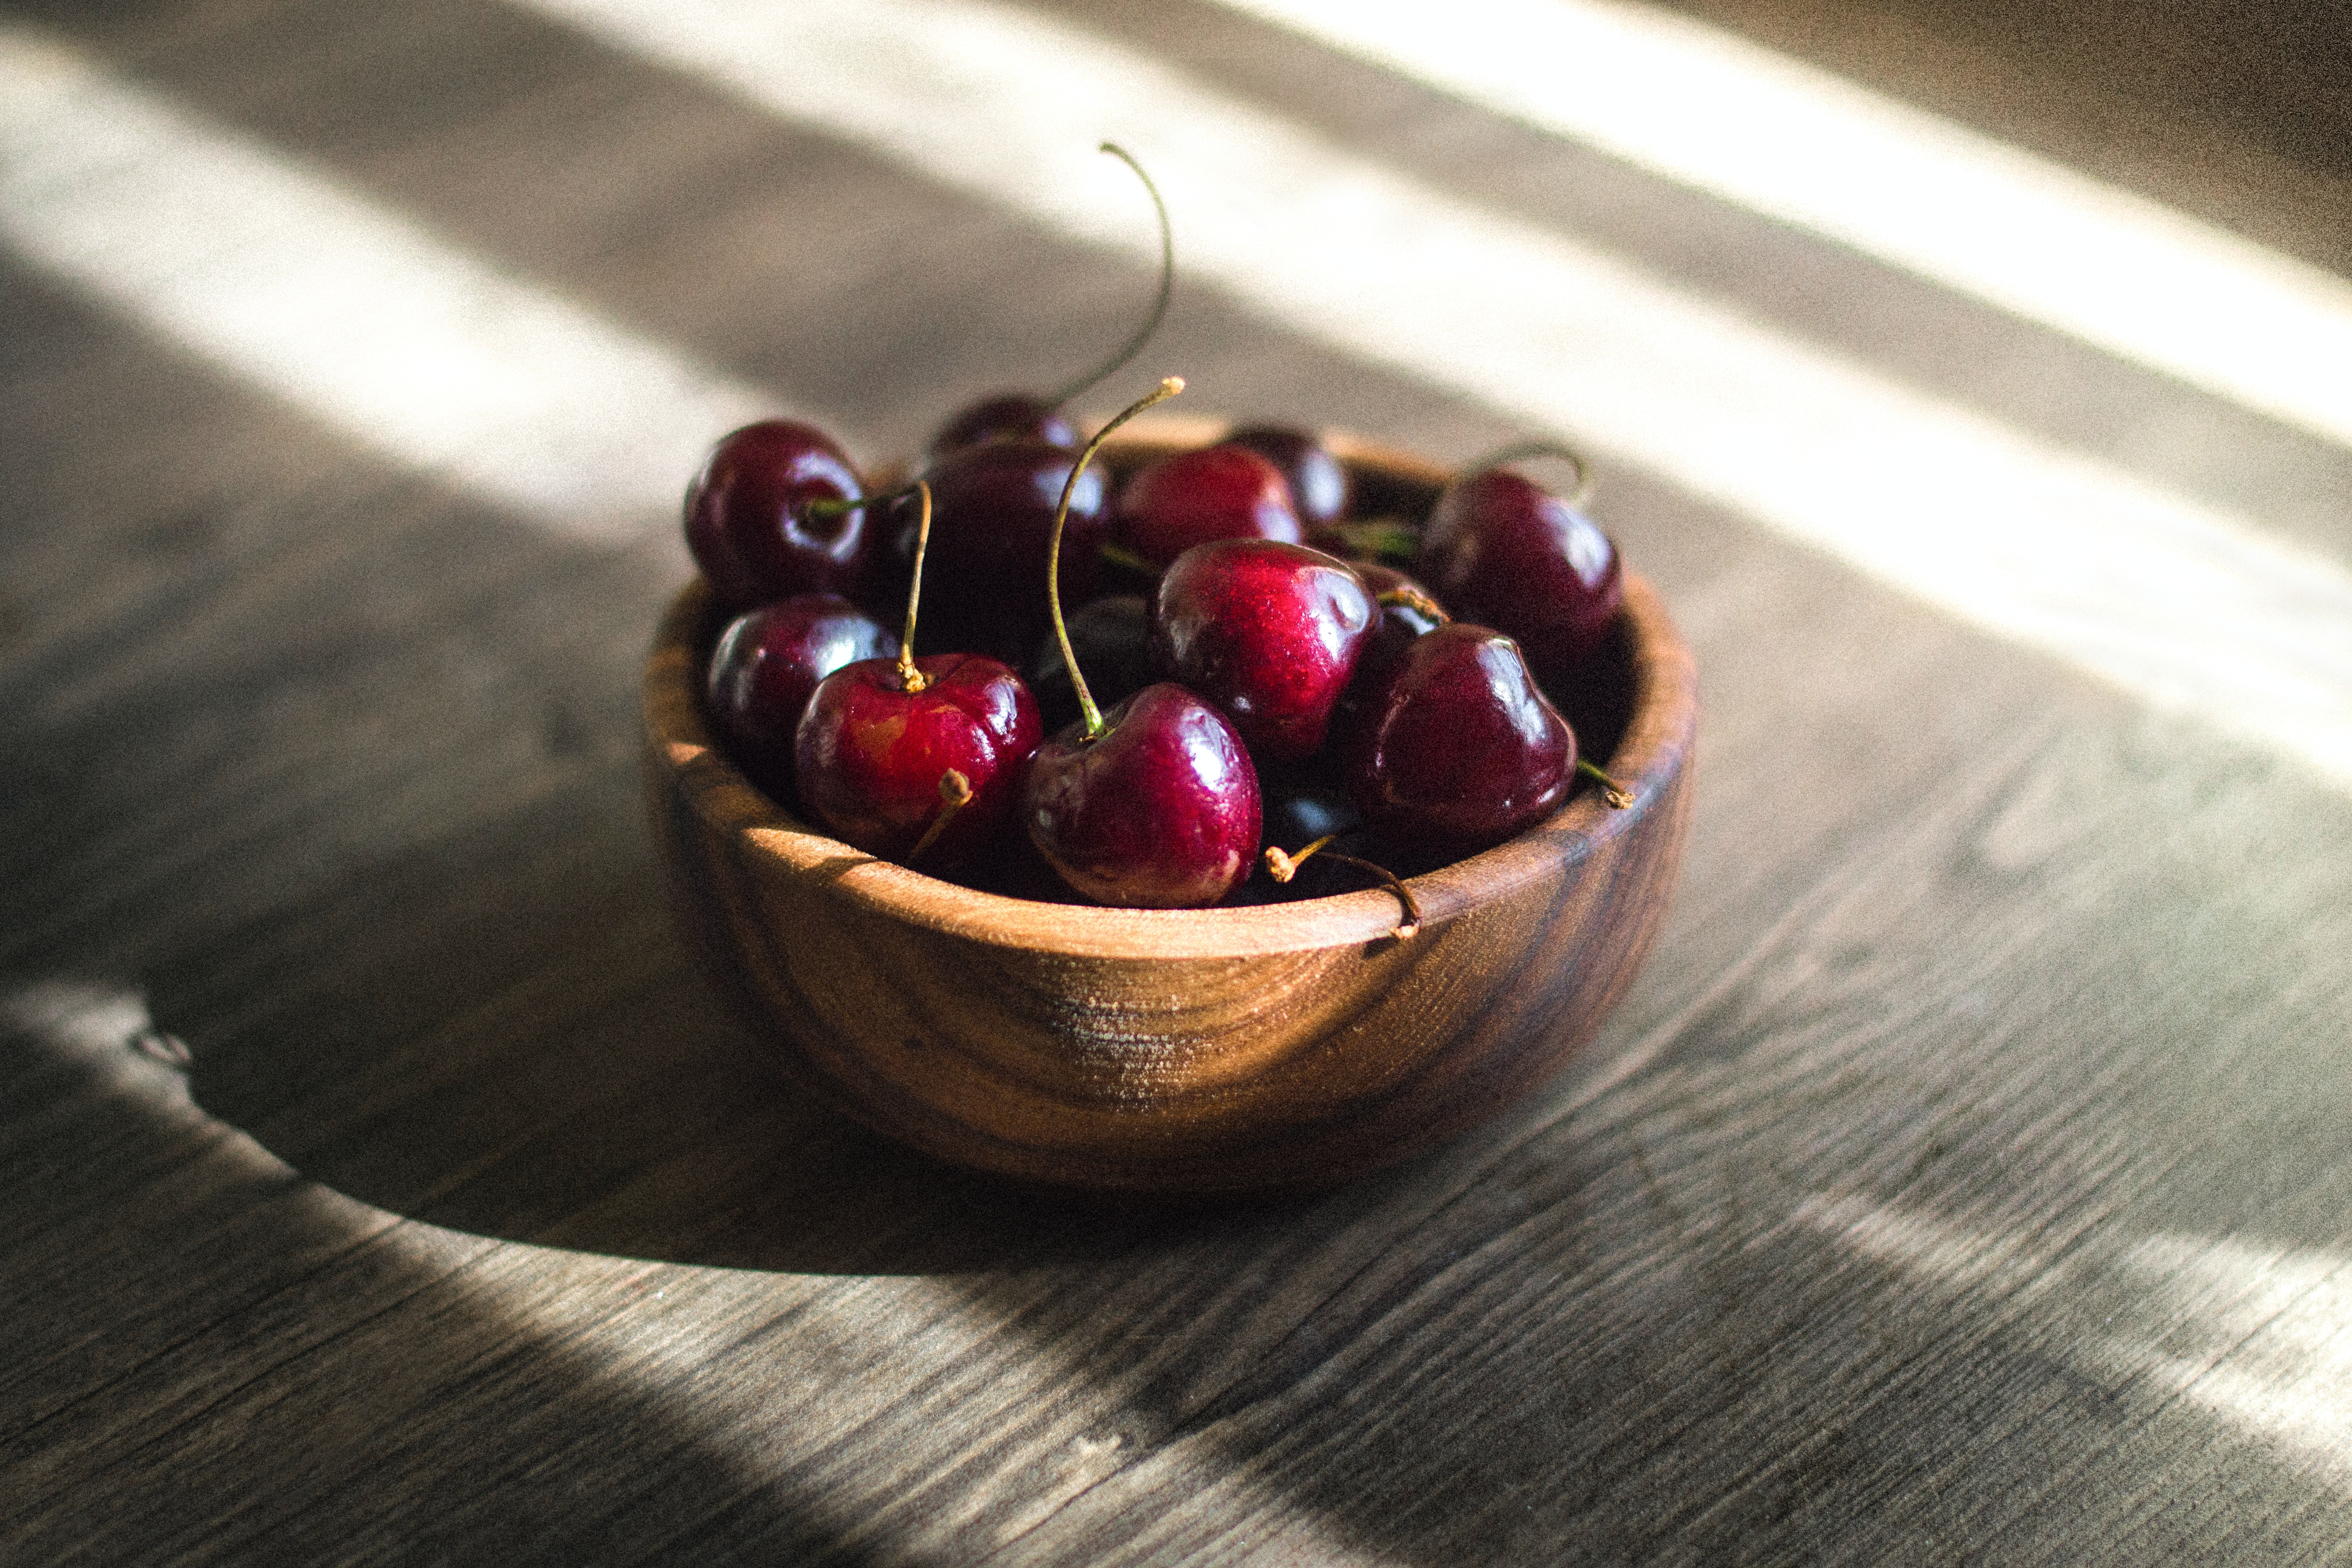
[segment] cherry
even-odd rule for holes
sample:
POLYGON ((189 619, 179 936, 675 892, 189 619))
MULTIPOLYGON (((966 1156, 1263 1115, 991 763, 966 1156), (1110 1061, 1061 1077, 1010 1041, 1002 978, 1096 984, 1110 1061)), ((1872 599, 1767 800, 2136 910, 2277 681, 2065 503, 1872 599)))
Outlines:
POLYGON ((928 487, 917 485, 920 515, 904 638, 895 659, 875 658, 846 665, 825 677, 810 699, 795 734, 795 771, 803 800, 821 823, 848 844, 883 858, 949 870, 980 856, 1018 801, 1024 769, 1043 733, 1031 693, 1009 668, 989 658, 964 654, 911 657, 931 509, 928 487))
MULTIPOLYGON (((1058 498, 1067 489, 1069 544, 1059 555, 1058 591, 1076 603, 1091 596, 1098 572, 1097 550, 1108 526, 1100 472, 1079 469, 1077 454, 1037 440, 1015 440, 966 447, 940 461, 928 477, 936 500, 932 543, 934 591, 928 606, 940 646, 971 649, 1008 662, 1027 658, 1049 627, 1048 605, 1039 588, 1054 541, 1058 498)), ((917 524, 909 516, 899 522, 890 555, 911 560, 917 524)))
POLYGON ((1121 543, 1152 563, 1166 564, 1194 545, 1221 539, 1267 539, 1300 545, 1305 538, 1286 479, 1269 459, 1247 447, 1222 445, 1174 454, 1145 466, 1122 485, 1114 506, 1114 528, 1121 543))
POLYGON ((1138 414, 1182 389, 1172 376, 1105 426, 1080 456, 1065 488, 1049 552, 1047 584, 1051 619, 1083 718, 1040 746, 1030 768, 1023 814, 1035 848, 1072 889, 1097 901, 1129 907, 1175 908, 1214 904, 1247 874, 1258 847, 1262 811, 1257 778, 1241 737, 1223 715, 1176 684, 1151 685, 1104 714, 1098 710, 1072 650, 1055 572, 1071 497, 1107 436, 1138 414))
MULTIPOLYGON (((1265 848, 1294 856, 1318 842, 1356 847, 1362 836, 1363 819, 1329 769, 1311 765, 1307 768, 1261 768, 1262 836, 1265 848)), ((1287 880, 1274 875, 1251 876, 1227 897, 1229 904, 1261 904, 1344 893, 1365 885, 1361 876, 1338 858, 1317 855, 1307 859, 1287 880)))
POLYGON ((811 812, 835 837, 877 857, 939 869, 954 868, 983 850, 1020 798, 1021 775, 1044 732, 1034 700, 1017 676, 1005 665, 977 655, 933 655, 912 663, 921 684, 909 689, 898 662, 882 658, 849 665, 825 678, 811 699, 797 733, 795 762, 802 796, 811 812))
POLYGON ((1586 489, 1580 464, 1578 488, 1568 500, 1552 495, 1524 478, 1490 463, 1454 481, 1440 495, 1426 527, 1417 568, 1420 575, 1456 612, 1517 637, 1538 675, 1555 684, 1606 637, 1622 605, 1622 571, 1618 553, 1609 538, 1578 509, 1586 489))
POLYGON ((1346 516, 1353 489, 1349 475, 1335 456, 1317 437, 1289 426, 1263 425, 1240 427, 1227 436, 1223 444, 1249 448, 1270 459, 1283 475, 1290 489, 1295 511, 1303 527, 1309 531, 1335 524, 1346 516))
POLYGON ((865 494, 848 457, 824 433, 802 422, 776 419, 747 425, 720 439, 688 488, 685 503, 685 533, 690 551, 721 607, 736 611, 802 593, 852 592, 858 581, 866 533, 863 509, 829 506, 809 512, 811 503, 855 502, 865 494))
POLYGON ((793 800, 793 763, 795 732, 809 699, 824 678, 848 663, 897 655, 899 639, 837 594, 798 595, 737 616, 721 633, 711 658, 707 688, 709 715, 731 757, 753 783, 779 800, 793 800))
MULTIPOLYGON (((1076 660, 1094 672, 1089 684, 1098 701, 1116 704, 1156 679, 1150 647, 1150 612, 1149 602, 1139 595, 1118 595, 1092 601, 1067 617, 1067 629, 1076 660)), ((1068 668, 1062 659, 1058 640, 1047 634, 1024 672, 1038 704, 1048 733, 1055 732, 1083 718, 1068 668)))
POLYGON ((1335 724, 1351 731, 1360 721, 1360 716, 1376 702, 1399 658, 1414 640, 1451 619, 1432 595, 1414 580, 1397 569, 1375 563, 1357 563, 1354 569, 1380 605, 1380 618, 1365 640, 1354 673, 1335 710, 1335 724))
POLYGON ((1152 653, 1156 668, 1214 704, 1229 717, 1255 754, 1272 761, 1301 761, 1322 747, 1331 713, 1355 668, 1363 643, 1381 612, 1354 570, 1339 560, 1299 544, 1253 539, 1217 541, 1194 546, 1177 558, 1160 580, 1152 623, 1152 653))
POLYGON ((1056 403, 1015 391, 990 396, 961 410, 933 437, 927 456, 932 463, 967 447, 1005 440, 1038 441, 1072 450, 1080 444, 1075 428, 1056 403))
POLYGON ((1090 733, 1081 721, 1042 743, 1033 762, 1025 805, 1029 834, 1042 855, 1074 889, 1097 902, 1137 908, 1187 908, 1214 904, 1248 874, 1258 849, 1262 805, 1254 769, 1242 739, 1222 714, 1180 686, 1161 682, 1145 689, 1103 715, 1101 731, 1090 733))
POLYGON ((1567 723, 1538 688, 1516 643, 1496 631, 1457 620, 1414 638, 1350 727, 1341 761, 1350 796, 1384 841, 1414 853, 1457 857, 1496 845, 1547 816, 1567 799, 1577 773, 1576 741, 1567 723))
POLYGON ((1132 362, 1157 332, 1172 298, 1174 268, 1171 228, 1164 202, 1150 176, 1131 155, 1115 143, 1105 142, 1097 150, 1120 159, 1136 174, 1152 201, 1159 226, 1161 252, 1160 280, 1154 303, 1143 322, 1108 360, 1047 398, 1015 391, 993 395, 960 411, 932 437, 927 457, 932 463, 967 447, 1000 440, 1038 440, 1074 450, 1080 443, 1075 429, 1061 409, 1132 362))

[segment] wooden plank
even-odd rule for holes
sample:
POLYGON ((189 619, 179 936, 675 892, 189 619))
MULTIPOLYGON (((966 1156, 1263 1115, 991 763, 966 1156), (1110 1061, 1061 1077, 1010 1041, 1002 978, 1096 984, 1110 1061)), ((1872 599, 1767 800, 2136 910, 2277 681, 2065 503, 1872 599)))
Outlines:
MULTIPOLYGON (((2149 713, 1636 477, 1611 475, 1606 514, 1699 646, 1706 693, 1698 812, 1679 911, 1647 976, 1587 1062, 1534 1106, 1453 1148, 1317 1202, 1184 1215, 1055 1205, 943 1172, 825 1119, 753 1071, 667 933, 634 794, 632 685, 669 560, 571 543, 411 477, 11 268, 0 498, 0 757, 1 1303, 14 1338, 0 1380, 0 1560, 1140 1561, 2336 1560, 2347 1538, 2340 1393, 2352 804, 2274 759, 2149 713), (62 980, 189 1043, 189 1079, 27 1000, 62 980)), ((1139 279, 975 204, 757 121, 680 82, 493 9, 314 5, 62 18, 156 79, 625 320, 793 390, 902 446, 963 393, 1081 362, 1139 279)), ((1499 422, 1188 293, 1169 344, 1254 410, 1302 409, 1449 456, 1507 435, 1499 422)), ((1331 82, 1143 18, 1083 8, 1335 132, 1453 180, 1545 166, 1518 133, 1380 88, 1441 150, 1336 115, 1331 82)), ((2328 457, 2267 501, 2241 476, 2211 479, 2276 525, 2336 540, 2328 457)), ((1842 263, 1753 240, 1738 256, 1843 289, 1842 263)), ((2085 379, 2088 431, 2137 395, 2104 372, 2085 379)), ((1916 355, 1928 303, 1885 333, 1916 355)))

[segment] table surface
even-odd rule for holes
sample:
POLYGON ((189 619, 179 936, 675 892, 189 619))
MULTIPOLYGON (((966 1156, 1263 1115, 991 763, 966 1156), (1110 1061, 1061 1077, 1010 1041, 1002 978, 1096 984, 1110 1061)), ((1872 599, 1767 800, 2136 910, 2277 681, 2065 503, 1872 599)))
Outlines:
MULTIPOLYGON (((2312 1562, 2352 1557, 2351 786, 2345 765, 2352 436, 1786 215, 1333 44, 1196 0, 661 6, 611 0, 9 0, 0 25, 0 1561, 1087 1563, 2312 1562), (749 408, 803 413, 879 462, 982 391, 1057 383, 1120 334, 1151 289, 1148 217, 1114 167, 1074 199, 1021 184, 1021 127, 1084 95, 1165 170, 1187 271, 1137 382, 1183 373, 1189 406, 1347 428, 1453 462, 1529 434, 1590 441, 1601 520, 1677 611, 1704 679, 1696 810, 1676 908, 1643 979, 1578 1066, 1496 1126, 1327 1197, 1177 1214, 1040 1200, 928 1164, 801 1101, 723 1017, 669 926, 636 793, 636 675, 658 607, 686 576, 672 500, 701 447, 749 408), (2142 543, 2192 582, 2118 581, 2036 621, 2052 571, 2098 578, 2142 543), (1547 278, 1594 282, 1594 361, 1514 381, 1580 308, 1547 278), (1765 431, 1750 493, 1716 460, 1747 408, 1765 431), (2291 669, 2316 672, 2297 721, 2263 706, 2291 669)), ((2336 7, 1705 0, 1675 15, 1851 82, 2251 241, 2341 310, 2352 262, 2352 47, 2336 7)))

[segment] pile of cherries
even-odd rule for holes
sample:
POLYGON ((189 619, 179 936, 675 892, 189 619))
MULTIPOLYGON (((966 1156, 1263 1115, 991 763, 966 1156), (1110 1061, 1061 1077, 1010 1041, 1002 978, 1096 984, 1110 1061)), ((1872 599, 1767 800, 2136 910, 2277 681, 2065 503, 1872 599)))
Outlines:
POLYGON ((752 782, 856 847, 955 880, 1026 896, 1152 908, 1195 907, 1341 890, 1349 869, 1377 876, 1414 906, 1389 868, 1427 868, 1499 843, 1554 813, 1585 773, 1624 800, 1588 762, 1546 689, 1572 689, 1619 618, 1622 584, 1614 546, 1576 507, 1495 462, 1449 483, 1422 526, 1352 516, 1349 474, 1315 437, 1279 426, 1238 429, 1217 444, 1158 458, 1114 481, 1092 461, 1105 437, 1181 385, 1172 378, 1081 445, 1054 405, 1013 395, 975 405, 940 432, 912 483, 876 496, 838 446, 810 425, 774 419, 721 439, 688 490, 686 538, 728 622, 709 664, 708 710, 729 752, 752 782), (878 618, 905 605, 903 640, 878 618))
POLYGON ((1150 908, 1196 907, 1342 890, 1349 870, 1381 879, 1402 902, 1408 935, 1419 914, 1397 871, 1429 868, 1501 842, 1555 812, 1585 773, 1624 805, 1624 794, 1579 754, 1575 736, 1548 696, 1592 688, 1589 664, 1618 619, 1622 590, 1614 546, 1579 510, 1491 459, 1450 483, 1422 526, 1354 515, 1349 472, 1308 434, 1259 426, 1111 479, 1093 460, 1112 430, 1182 387, 1173 377, 1081 442, 1063 406, 1130 362, 1160 325, 1172 292, 1173 251, 1165 204, 1133 157, 1106 143, 1139 178, 1159 216, 1162 268, 1150 317, 1108 363, 1055 395, 999 395, 959 413, 933 439, 912 482, 876 495, 835 442, 805 423, 764 420, 723 437, 687 491, 686 540, 728 622, 709 664, 708 711, 730 754, 753 783, 856 847, 945 878, 1028 897, 1150 908), (902 637, 884 625, 904 605, 902 637))

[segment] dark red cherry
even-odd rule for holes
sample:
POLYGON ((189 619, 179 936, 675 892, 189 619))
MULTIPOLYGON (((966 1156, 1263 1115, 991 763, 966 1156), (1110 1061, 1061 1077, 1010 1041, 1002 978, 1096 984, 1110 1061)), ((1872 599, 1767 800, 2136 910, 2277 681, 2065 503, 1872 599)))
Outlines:
MULTIPOLYGON (((1148 601, 1139 595, 1118 595, 1095 600, 1068 616, 1066 623, 1073 651, 1098 704, 1116 704, 1157 679, 1150 655, 1150 608, 1148 601)), ((1049 733, 1056 732, 1084 716, 1057 640, 1048 633, 1024 670, 1049 733)))
MULTIPOLYGON (((1037 440, 1015 440, 967 447, 946 458, 927 475, 935 498, 919 647, 977 651, 1008 662, 1026 659, 1050 625, 1045 585, 1056 507, 1078 454, 1037 440)), ((1107 528, 1100 473, 1090 468, 1077 479, 1060 557, 1060 592, 1074 605, 1092 597, 1097 573, 1097 552, 1107 528)), ((893 561, 912 561, 916 524, 914 508, 903 502, 892 512, 893 561)))
POLYGON ((1456 857, 1497 844, 1551 814, 1567 799, 1575 780, 1576 743, 1570 728, 1537 686, 1516 643, 1492 629, 1455 621, 1415 637, 1361 712, 1351 716, 1341 764, 1350 796, 1386 843, 1456 857))
POLYGON ((1381 615, 1365 644, 1349 689, 1340 700, 1342 711, 1360 706, 1364 693, 1381 685, 1395 660, 1411 642, 1450 619, 1444 610, 1418 582, 1393 567, 1375 563, 1355 563, 1353 567, 1380 604, 1381 615))
POLYGON ((865 493, 854 468, 840 448, 820 430, 799 421, 766 420, 736 430, 719 441, 688 487, 685 503, 686 542, 721 607, 736 611, 803 593, 852 593, 857 587, 867 529, 862 510, 832 516, 806 517, 802 510, 809 502, 856 500, 865 493))
POLYGON ((1455 481, 1441 493, 1425 529, 1416 573, 1456 615, 1493 626, 1519 641, 1531 666, 1547 680, 1573 663, 1604 638, 1623 603, 1619 554, 1607 536, 1583 514, 1513 471, 1490 468, 1455 481))
POLYGON ((1196 544, 1222 539, 1257 538, 1300 544, 1305 537, 1286 479, 1271 461, 1248 448, 1225 445, 1175 454, 1145 466, 1121 486, 1114 509, 1114 529, 1119 542, 1150 561, 1165 564, 1196 544))
MULTIPOLYGON (((1278 847, 1294 856, 1309 846, 1328 839, 1329 850, 1361 851, 1363 818, 1338 784, 1336 771, 1317 764, 1305 768, 1276 768, 1260 770, 1264 847, 1278 847)), ((1230 904, 1264 904, 1348 893, 1368 885, 1363 873, 1328 853, 1312 856, 1297 866, 1288 881, 1278 879, 1262 866, 1225 900, 1230 904)))
POLYGON ((1027 829, 1037 849, 1071 888, 1098 903, 1138 908, 1190 908, 1214 904, 1249 873, 1260 846, 1261 804, 1256 774, 1241 738, 1223 714, 1178 685, 1161 683, 1148 687, 1106 714, 1104 730, 1089 741, 1082 722, 1045 742, 1031 763, 1024 811, 1027 829))
POLYGON ((1355 571, 1343 562, 1302 545, 1259 539, 1234 539, 1196 545, 1177 558, 1161 578, 1154 607, 1151 647, 1156 668, 1223 710, 1256 755, 1277 762, 1301 760, 1322 747, 1331 713, 1355 668, 1363 643, 1381 612, 1355 571))
POLYGON ((927 452, 931 463, 965 447, 1006 440, 1034 440, 1073 450, 1080 444, 1076 429, 1058 405, 1026 393, 1003 393, 977 402, 959 412, 933 437, 927 452))
POLYGON ((731 758, 754 783, 778 800, 792 801, 794 736, 809 699, 824 678, 848 663, 897 655, 899 639, 838 595, 798 595, 740 616, 723 630, 712 655, 706 689, 709 719, 731 758))
POLYGON ((1313 436, 1292 427, 1278 426, 1254 426, 1238 428, 1226 437, 1223 444, 1249 448, 1268 458, 1283 475, 1290 489, 1295 514, 1307 531, 1335 523, 1347 514, 1353 487, 1348 472, 1330 450, 1313 436))
POLYGON ((982 657, 948 653, 914 661, 923 684, 910 691, 896 661, 879 658, 845 666, 826 677, 811 698, 796 734, 795 763, 800 794, 814 817, 842 840, 881 858, 907 861, 947 807, 941 785, 950 771, 960 774, 971 795, 916 860, 926 870, 950 870, 978 856, 1020 800, 1024 771, 1043 732, 1034 701, 1009 667, 982 657))

